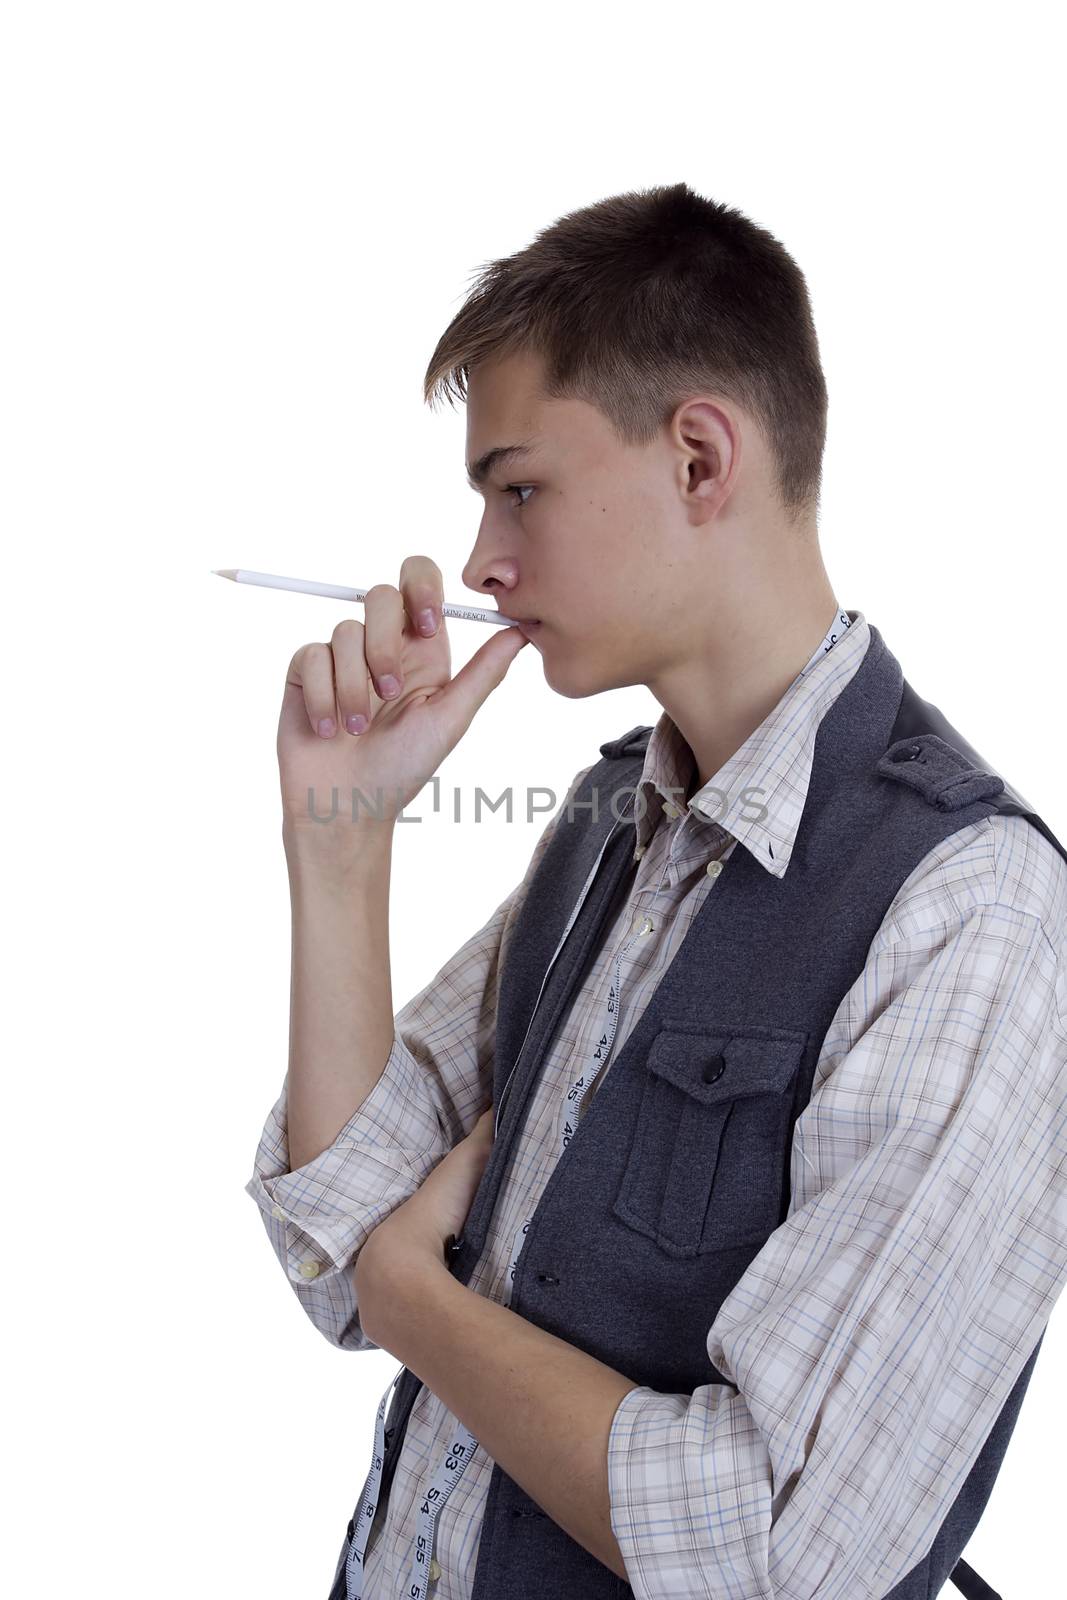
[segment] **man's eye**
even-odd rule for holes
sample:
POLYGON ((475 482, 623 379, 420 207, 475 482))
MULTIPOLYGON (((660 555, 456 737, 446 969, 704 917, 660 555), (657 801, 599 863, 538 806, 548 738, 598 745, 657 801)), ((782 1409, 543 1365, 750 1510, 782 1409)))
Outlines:
MULTIPOLYGON (((533 490, 532 486, 523 486, 507 485, 502 492, 506 494, 521 494, 525 492, 532 494, 533 490)), ((519 509, 527 503, 521 499, 514 508, 519 509)))

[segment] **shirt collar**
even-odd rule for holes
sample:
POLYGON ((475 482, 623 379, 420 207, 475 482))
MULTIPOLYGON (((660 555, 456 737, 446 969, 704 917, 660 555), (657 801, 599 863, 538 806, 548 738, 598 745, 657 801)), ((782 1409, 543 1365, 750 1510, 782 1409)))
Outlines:
POLYGON ((665 812, 672 822, 688 810, 699 833, 711 829, 706 852, 721 841, 722 830, 740 842, 772 875, 783 876, 789 862, 810 779, 816 737, 821 720, 858 669, 871 639, 864 613, 837 608, 824 638, 768 716, 701 789, 685 798, 695 775, 695 756, 674 721, 664 710, 651 733, 637 790, 644 804, 635 799, 636 856, 642 855, 665 812))

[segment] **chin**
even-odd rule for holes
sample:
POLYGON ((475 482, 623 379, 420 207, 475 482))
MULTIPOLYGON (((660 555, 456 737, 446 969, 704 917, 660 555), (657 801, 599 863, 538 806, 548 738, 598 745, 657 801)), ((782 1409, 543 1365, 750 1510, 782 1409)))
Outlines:
POLYGON ((558 659, 550 660, 542 655, 545 681, 554 692, 566 698, 579 699, 591 697, 621 685, 624 679, 607 672, 590 658, 562 662, 558 659))

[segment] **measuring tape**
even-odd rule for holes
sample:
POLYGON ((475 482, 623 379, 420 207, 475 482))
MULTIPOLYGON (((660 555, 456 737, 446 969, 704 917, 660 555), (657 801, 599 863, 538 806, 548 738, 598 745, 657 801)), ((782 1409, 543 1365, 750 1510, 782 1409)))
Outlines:
MULTIPOLYGON (((418 1506, 405 1600, 425 1600, 427 1586, 441 1574, 434 1552, 437 1519, 478 1446, 478 1440, 462 1425, 431 1477, 429 1487, 418 1506)), ((611 1055, 618 1024, 618 999, 623 958, 633 944, 655 929, 651 917, 644 915, 640 926, 621 946, 615 958, 614 970, 605 1005, 605 1024, 586 1068, 563 1094, 557 1120, 559 1155, 565 1151, 576 1131, 586 1098, 611 1055)), ((360 1499, 346 1563, 346 1600, 361 1600, 366 1547, 376 1511, 384 1461, 384 1421, 392 1391, 404 1372, 401 1368, 388 1387, 376 1413, 374 1460, 360 1499)), ((533 1219, 532 1215, 515 1231, 506 1281, 504 1304, 509 1305, 518 1259, 533 1219)))

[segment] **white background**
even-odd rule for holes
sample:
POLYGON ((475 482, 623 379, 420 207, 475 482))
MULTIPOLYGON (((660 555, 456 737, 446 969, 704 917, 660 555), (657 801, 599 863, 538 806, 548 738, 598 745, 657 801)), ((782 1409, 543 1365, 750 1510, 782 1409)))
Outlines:
MULTIPOLYGON (((615 192, 683 180, 775 232, 807 274, 831 399, 820 534, 837 597, 877 625, 923 697, 934 700, 1065 838, 1062 188, 1061 72, 1052 13, 1036 4, 622 8, 618 5, 403 7, 387 16, 339 3, 34 4, 6 9, 0 39, 2 393, 8 961, 6 1096, 8 1593, 323 1600, 370 1456, 374 1410, 397 1365, 386 1353, 340 1354, 303 1317, 243 1184, 287 1064, 289 919, 274 741, 285 668, 300 642, 328 638, 343 605, 224 583, 209 568, 243 566, 365 586, 396 579, 405 553, 432 553, 456 601, 481 506, 463 482, 463 412, 426 408, 420 386, 430 352, 482 262, 520 248, 557 216, 615 192)), ((398 829, 392 893, 393 1001, 413 995, 519 880, 547 816, 452 821, 417 802, 424 823, 398 829)), ((551 693, 535 648, 525 650, 439 773, 445 793, 550 785, 557 801, 600 743, 659 713, 640 688, 574 702, 551 693)), ((1057 1309, 1003 1470, 967 1558, 1011 1600, 1050 1594, 1060 1565, 1059 1475, 1067 1327, 1057 1309)), ((451 624, 455 668, 487 637, 470 622, 451 624)))

